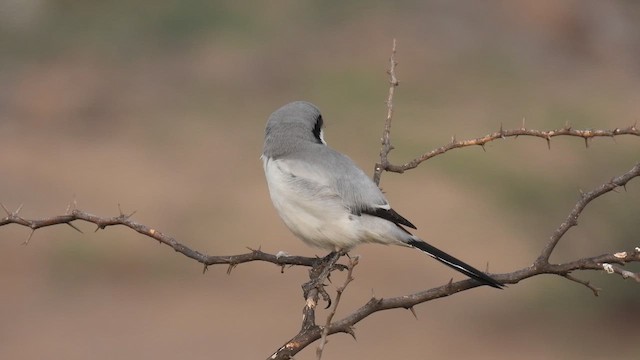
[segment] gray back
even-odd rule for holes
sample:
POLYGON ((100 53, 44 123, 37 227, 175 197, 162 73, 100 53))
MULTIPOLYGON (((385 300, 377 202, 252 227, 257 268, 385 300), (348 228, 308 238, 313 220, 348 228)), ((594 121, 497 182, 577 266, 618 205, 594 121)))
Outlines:
POLYGON ((318 133, 322 125, 322 117, 320 111, 313 104, 302 101, 298 101, 286 105, 275 111, 269 118, 265 132, 265 141, 263 155, 268 158, 286 160, 288 166, 295 175, 331 188, 338 194, 347 207, 356 213, 366 209, 370 209, 374 205, 386 205, 387 201, 382 193, 372 180, 348 157, 330 148, 320 141, 318 133))

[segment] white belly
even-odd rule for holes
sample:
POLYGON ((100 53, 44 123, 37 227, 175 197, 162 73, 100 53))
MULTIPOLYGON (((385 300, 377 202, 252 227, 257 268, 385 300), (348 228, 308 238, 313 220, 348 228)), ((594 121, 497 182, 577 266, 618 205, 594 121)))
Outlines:
POLYGON ((330 250, 347 250, 363 241, 366 236, 360 225, 359 216, 352 215, 342 202, 342 199, 327 186, 320 184, 313 188, 306 188, 293 180, 291 175, 280 161, 263 159, 266 177, 272 201, 279 215, 291 231, 304 242, 312 246, 330 250))

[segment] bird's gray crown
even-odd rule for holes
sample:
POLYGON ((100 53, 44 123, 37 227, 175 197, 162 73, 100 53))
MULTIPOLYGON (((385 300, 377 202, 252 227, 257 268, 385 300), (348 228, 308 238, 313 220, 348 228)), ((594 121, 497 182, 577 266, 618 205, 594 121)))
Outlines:
POLYGON ((263 155, 272 158, 281 157, 311 144, 324 144, 321 135, 323 120, 319 109, 314 105, 305 101, 295 101, 283 106, 271 114, 267 122, 265 133, 265 142, 263 151, 263 155))

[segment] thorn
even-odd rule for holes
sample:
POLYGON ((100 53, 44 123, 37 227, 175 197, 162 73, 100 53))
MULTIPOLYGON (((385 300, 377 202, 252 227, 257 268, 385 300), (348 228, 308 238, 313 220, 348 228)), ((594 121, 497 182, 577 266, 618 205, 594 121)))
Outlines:
POLYGON ((417 321, 418 318, 417 315, 413 306, 412 306, 408 308, 411 312, 417 321))
POLYGON ((589 138, 584 137, 586 138, 584 138, 585 142, 585 147, 588 148, 589 148, 589 138))
POLYGON ((228 274, 226 275, 230 275, 233 269, 234 268, 238 265, 236 264, 231 263, 228 268, 226 273, 228 274))
POLYGON ((501 121, 500 125, 499 132, 501 138, 504 139, 504 135, 503 124, 501 121))
POLYGON ((70 222, 66 223, 66 224, 71 227, 75 230, 82 234, 84 233, 78 228, 70 222))
POLYGON ((284 272, 286 265, 284 264, 282 265, 281 266, 281 274, 284 274, 284 272))
POLYGON ((346 330, 347 333, 352 336, 352 337, 356 342, 357 340, 354 329, 352 326, 349 326, 346 330))
POLYGON ((451 143, 455 143, 456 141, 456 137, 454 134, 451 138, 451 143))
POLYGON ((13 215, 18 216, 19 213, 22 209, 24 204, 20 204, 16 210, 13 214, 13 215))
POLYGON ((330 308, 332 304, 332 301, 330 297, 328 297, 325 299, 327 302, 327 306, 326 304, 325 310, 330 308))
POLYGON ((447 290, 447 292, 450 292, 452 288, 453 278, 451 278, 447 284, 446 286, 447 290))
POLYGON ((5 204, 0 203, 0 205, 4 210, 6 212, 7 216, 11 216, 11 214, 9 210, 3 205, 5 204))
POLYGON ((483 143, 481 144, 479 144, 482 148, 485 153, 486 151, 485 144, 483 143))
POLYGON ((208 265, 206 264, 204 264, 202 274, 205 274, 208 270, 208 265))
POLYGON ((525 127, 526 122, 526 118, 524 116, 522 119, 522 125, 521 129, 524 130, 526 129, 526 125, 525 127))
POLYGON ((546 138, 548 149, 549 150, 551 150, 551 138, 549 137, 546 138))
POLYGON ((261 252, 261 245, 256 248, 258 249, 247 246, 245 248, 249 250, 253 253, 256 253, 261 252))
POLYGON ((124 216, 124 214, 121 208, 121 206, 119 202, 118 204, 117 204, 120 216, 124 216))
POLYGON ((73 209, 74 210, 77 209, 77 203, 76 196, 74 193, 73 199, 68 205, 65 212, 67 214, 71 214, 73 209))
POLYGON ((565 130, 569 130, 571 129, 571 125, 570 125, 569 121, 566 121, 564 127, 565 130))
POLYGON ((134 211, 129 214, 130 215, 125 215, 124 218, 127 219, 131 218, 133 215, 137 213, 137 210, 134 210, 134 211))
POLYGON ((28 237, 22 244, 24 246, 28 245, 30 241, 31 240, 34 233, 35 233, 35 229, 32 229, 32 230, 28 237))

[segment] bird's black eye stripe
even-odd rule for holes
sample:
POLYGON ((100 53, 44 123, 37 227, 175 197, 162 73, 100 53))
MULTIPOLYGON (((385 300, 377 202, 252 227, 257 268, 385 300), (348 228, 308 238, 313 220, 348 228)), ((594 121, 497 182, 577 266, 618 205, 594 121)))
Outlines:
POLYGON ((316 122, 313 131, 314 137, 315 137, 318 143, 323 143, 320 134, 321 136, 321 133, 323 125, 323 119, 321 115, 318 115, 317 119, 316 117, 316 122))

